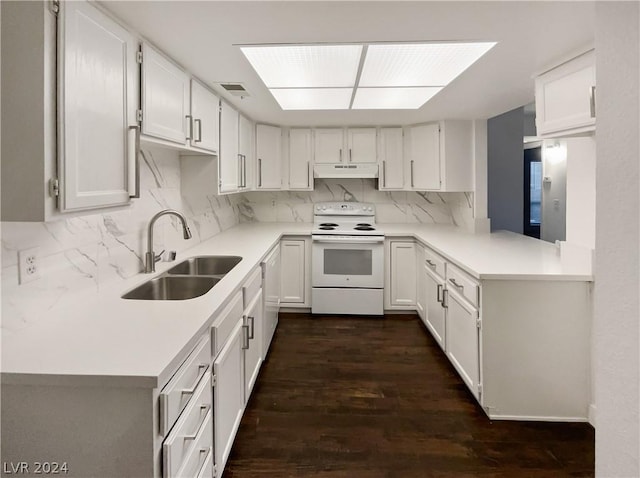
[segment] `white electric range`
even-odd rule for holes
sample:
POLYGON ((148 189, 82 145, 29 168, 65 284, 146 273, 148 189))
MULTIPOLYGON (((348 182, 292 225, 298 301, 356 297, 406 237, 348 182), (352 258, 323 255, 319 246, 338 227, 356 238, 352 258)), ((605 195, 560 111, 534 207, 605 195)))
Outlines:
POLYGON ((384 233, 377 228, 375 222, 375 205, 366 203, 346 202, 327 202, 314 205, 314 227, 312 231, 312 314, 323 314, 383 315, 384 255, 384 233))

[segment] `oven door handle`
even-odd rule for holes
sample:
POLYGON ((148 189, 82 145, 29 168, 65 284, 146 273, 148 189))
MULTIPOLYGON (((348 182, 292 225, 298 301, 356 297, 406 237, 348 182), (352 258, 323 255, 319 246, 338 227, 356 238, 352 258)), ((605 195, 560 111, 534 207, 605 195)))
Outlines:
POLYGON ((338 238, 334 239, 324 238, 312 238, 313 243, 328 243, 355 244, 363 244, 384 243, 384 237, 376 237, 374 238, 338 238))

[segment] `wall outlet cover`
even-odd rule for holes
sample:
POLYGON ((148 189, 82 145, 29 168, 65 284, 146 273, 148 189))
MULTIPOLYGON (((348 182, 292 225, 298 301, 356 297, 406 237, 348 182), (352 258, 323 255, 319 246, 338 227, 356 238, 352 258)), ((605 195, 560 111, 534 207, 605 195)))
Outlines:
POLYGON ((19 284, 24 284, 35 280, 41 277, 40 273, 38 256, 39 252, 39 247, 30 248, 18 251, 19 280, 19 284))

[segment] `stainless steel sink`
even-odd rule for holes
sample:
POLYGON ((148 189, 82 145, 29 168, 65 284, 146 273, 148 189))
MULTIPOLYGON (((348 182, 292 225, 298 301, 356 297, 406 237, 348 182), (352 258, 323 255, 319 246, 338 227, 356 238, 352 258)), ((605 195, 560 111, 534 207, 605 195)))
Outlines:
POLYGON ((198 276, 199 277, 181 276, 161 276, 148 281, 127 293, 121 297, 125 299, 154 300, 184 300, 198 297, 206 293, 220 280, 219 278, 198 276))
POLYGON ((168 270, 166 274, 173 275, 204 276, 210 276, 221 277, 234 268, 243 258, 239 256, 196 256, 186 260, 168 270))

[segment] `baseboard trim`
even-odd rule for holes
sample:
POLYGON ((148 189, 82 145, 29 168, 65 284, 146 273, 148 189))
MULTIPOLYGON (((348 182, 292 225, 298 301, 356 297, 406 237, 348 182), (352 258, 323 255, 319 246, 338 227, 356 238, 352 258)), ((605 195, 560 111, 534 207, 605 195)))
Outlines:
POLYGON ((491 420, 502 420, 525 421, 531 421, 554 422, 588 422, 587 417, 568 417, 546 416, 533 416, 501 415, 494 415, 490 414, 488 415, 491 420))

